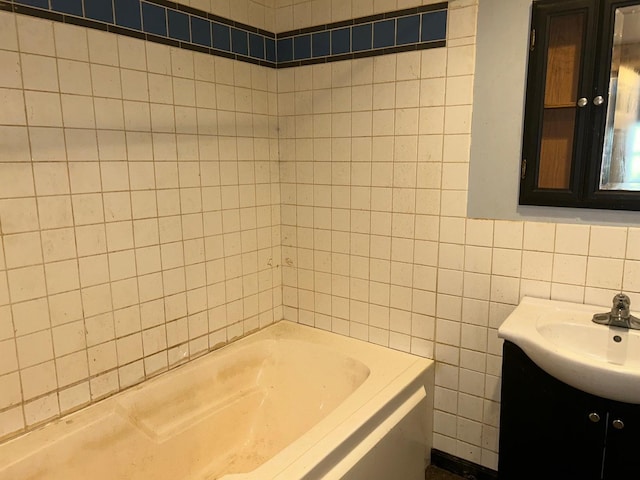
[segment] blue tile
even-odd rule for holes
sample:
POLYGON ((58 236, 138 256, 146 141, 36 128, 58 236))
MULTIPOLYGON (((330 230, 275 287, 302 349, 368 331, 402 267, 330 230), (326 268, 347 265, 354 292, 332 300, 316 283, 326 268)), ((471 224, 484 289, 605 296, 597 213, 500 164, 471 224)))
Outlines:
POLYGON ((148 3, 142 3, 142 10, 144 29, 145 32, 163 36, 167 36, 167 28, 166 9, 157 5, 148 3))
POLYGON ((258 34, 250 33, 249 36, 249 53, 251 57, 262 59, 265 59, 265 46, 264 37, 258 34))
POLYGON ((230 31, 230 27, 225 25, 213 22, 212 26, 213 38, 213 47, 222 50, 227 51, 231 51, 230 31))
POLYGON ((446 38, 447 10, 443 11, 439 11, 426 13, 422 15, 422 41, 428 41, 445 40, 446 38))
POLYGON ((170 9, 167 11, 168 21, 168 28, 169 36, 175 39, 190 42, 189 19, 189 15, 170 9))
POLYGON ((333 55, 340 54, 349 53, 351 48, 350 36, 350 28, 342 28, 342 29, 331 30, 331 41, 332 53, 333 55))
POLYGON ((314 33, 312 37, 312 51, 313 57, 321 57, 330 55, 330 33, 327 31, 324 32, 314 33))
POLYGON ((48 0, 15 0, 15 3, 20 4, 36 7, 47 9, 49 9, 49 4, 48 0))
POLYGON ((84 0, 84 11, 87 18, 109 23, 113 23, 113 5, 111 0, 84 0))
POLYGON ((352 48, 353 52, 358 51, 370 50, 372 47, 372 24, 364 24, 352 27, 352 48))
POLYGON ((115 17, 116 23, 119 26, 140 30, 141 28, 141 17, 140 0, 114 0, 115 17))
POLYGON ((244 55, 248 55, 248 35, 246 31, 234 28, 231 28, 232 52, 244 55))
POLYGON ((414 15, 412 16, 398 18, 397 21, 396 44, 401 45, 415 43, 419 43, 420 33, 420 15, 414 15))
POLYGON ((52 10, 63 13, 79 16, 83 16, 82 4, 82 0, 51 0, 51 6, 52 10))
POLYGON ((301 36, 294 37, 294 59, 297 60, 307 59, 311 58, 311 35, 303 35, 301 36))
POLYGON ((270 38, 266 38, 265 41, 265 54, 266 60, 273 62, 277 62, 276 51, 276 43, 274 39, 270 38))
POLYGON ((211 25, 209 21, 198 17, 192 16, 191 19, 191 28, 192 42, 201 45, 209 47, 212 45, 211 36, 211 25))
POLYGON ((277 41, 277 61, 282 62, 293 61, 293 38, 290 37, 288 38, 281 39, 277 41))
POLYGON ((387 20, 374 23, 373 42, 373 48, 380 48, 391 47, 395 45, 395 19, 387 20))

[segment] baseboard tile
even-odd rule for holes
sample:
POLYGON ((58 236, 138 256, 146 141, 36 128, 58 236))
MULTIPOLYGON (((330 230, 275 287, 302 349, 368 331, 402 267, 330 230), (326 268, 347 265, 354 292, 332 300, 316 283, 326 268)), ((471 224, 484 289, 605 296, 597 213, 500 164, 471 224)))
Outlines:
POLYGON ((466 479, 471 480, 497 480, 498 476, 497 472, 493 470, 433 448, 431 451, 431 463, 440 468, 449 471, 466 479))

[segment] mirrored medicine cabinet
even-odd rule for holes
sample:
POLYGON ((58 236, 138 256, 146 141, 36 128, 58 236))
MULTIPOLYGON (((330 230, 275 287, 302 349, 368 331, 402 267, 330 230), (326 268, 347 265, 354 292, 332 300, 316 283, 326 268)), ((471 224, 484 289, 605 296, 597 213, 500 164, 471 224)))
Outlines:
POLYGON ((640 1, 590 0, 539 0, 533 1, 525 116, 520 185, 520 204, 634 210, 640 210, 640 1))

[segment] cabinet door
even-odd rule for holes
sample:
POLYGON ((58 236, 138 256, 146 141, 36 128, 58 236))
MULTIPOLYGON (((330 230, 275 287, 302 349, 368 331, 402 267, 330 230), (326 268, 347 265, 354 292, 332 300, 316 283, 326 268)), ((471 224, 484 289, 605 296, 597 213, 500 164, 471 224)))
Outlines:
POLYGON ((596 26, 597 2, 592 0, 549 1, 534 2, 533 12, 523 147, 523 162, 521 176, 520 203, 540 205, 577 205, 583 193, 585 160, 590 150, 590 118, 592 99, 593 69, 597 30, 596 26))
POLYGON ((593 107, 593 133, 592 160, 588 173, 588 203, 601 207, 633 209, 640 210, 640 0, 603 0, 600 15, 600 39, 595 81, 592 96, 603 100, 593 107))
POLYGON ((606 409, 597 398, 579 391, 553 378, 534 364, 518 346, 506 341, 503 350, 503 368, 499 449, 499 480, 601 480, 606 422, 606 409))
POLYGON ((610 408, 607 429, 604 469, 604 480, 640 479, 640 456, 638 452, 640 445, 640 405, 621 404, 614 402, 610 408))

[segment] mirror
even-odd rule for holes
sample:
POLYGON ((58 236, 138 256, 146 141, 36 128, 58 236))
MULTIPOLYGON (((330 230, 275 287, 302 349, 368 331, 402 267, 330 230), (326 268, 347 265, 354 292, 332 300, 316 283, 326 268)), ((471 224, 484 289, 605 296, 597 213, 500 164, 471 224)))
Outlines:
POLYGON ((609 96, 600 181, 600 190, 640 191, 640 7, 636 5, 616 9, 610 79, 609 96))

